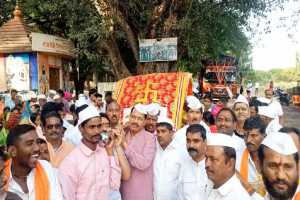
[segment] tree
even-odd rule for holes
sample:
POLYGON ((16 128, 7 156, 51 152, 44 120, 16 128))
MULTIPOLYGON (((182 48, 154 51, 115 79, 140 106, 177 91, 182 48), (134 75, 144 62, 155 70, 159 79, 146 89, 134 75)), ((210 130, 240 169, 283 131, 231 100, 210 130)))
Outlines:
MULTIPOLYGON (((250 15, 261 16, 272 6, 280 4, 283 0, 256 0, 228 1, 223 0, 217 1, 199 0, 83 0, 19 0, 29 22, 35 23, 38 28, 44 32, 66 37, 75 42, 78 53, 77 63, 80 67, 82 79, 95 67, 101 69, 103 63, 109 61, 112 71, 118 79, 126 77, 132 74, 140 74, 161 71, 182 70, 196 72, 200 70, 202 59, 217 57, 221 54, 228 54, 232 56, 241 57, 246 61, 250 47, 248 39, 243 32, 247 28, 250 15), (139 63, 138 40, 145 38, 162 38, 165 37, 178 37, 178 62, 139 63)), ((0 19, 0 23, 7 19, 15 1, 4 0, 4 5, 9 7, 0 19)))

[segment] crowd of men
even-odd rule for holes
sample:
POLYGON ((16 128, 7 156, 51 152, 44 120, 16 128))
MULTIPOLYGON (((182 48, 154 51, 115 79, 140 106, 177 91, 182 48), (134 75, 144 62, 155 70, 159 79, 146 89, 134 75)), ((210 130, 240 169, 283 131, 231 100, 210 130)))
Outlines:
POLYGON ((266 89, 264 97, 247 98, 240 95, 230 103, 220 99, 212 99, 210 95, 206 95, 200 100, 194 96, 187 96, 184 107, 185 113, 183 117, 184 125, 176 130, 175 125, 163 105, 156 103, 145 104, 137 103, 125 113, 109 92, 105 94, 105 99, 92 88, 87 96, 80 94, 77 99, 74 95, 61 91, 49 91, 48 98, 43 94, 38 95, 32 94, 27 101, 22 100, 17 91, 12 90, 9 97, 1 99, 0 104, 1 131, 0 136, 0 199, 7 200, 125 200, 257 200, 300 200, 299 179, 299 158, 300 138, 298 129, 284 126, 282 107, 273 96, 272 90, 266 89))

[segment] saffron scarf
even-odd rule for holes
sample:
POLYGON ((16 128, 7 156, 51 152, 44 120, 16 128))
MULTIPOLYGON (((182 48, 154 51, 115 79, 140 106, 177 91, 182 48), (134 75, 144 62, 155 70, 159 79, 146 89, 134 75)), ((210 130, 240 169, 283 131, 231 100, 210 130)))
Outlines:
MULTIPOLYGON (((49 181, 47 175, 44 170, 42 166, 39 162, 37 162, 35 167, 34 182, 35 199, 38 200, 47 200, 51 199, 49 197, 50 193, 49 190, 50 186, 49 181)), ((5 177, 8 181, 10 176, 11 171, 10 169, 12 160, 10 159, 6 161, 4 170, 5 176, 5 177)), ((4 190, 8 191, 8 182, 4 190)))

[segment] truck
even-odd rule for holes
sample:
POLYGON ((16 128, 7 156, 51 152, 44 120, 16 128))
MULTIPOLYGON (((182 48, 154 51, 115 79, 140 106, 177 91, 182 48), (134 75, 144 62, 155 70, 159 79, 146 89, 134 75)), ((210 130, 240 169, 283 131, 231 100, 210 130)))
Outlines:
POLYGON ((240 77, 238 65, 238 61, 235 57, 222 55, 217 59, 210 59, 202 60, 202 67, 200 71, 198 79, 199 81, 199 88, 202 95, 207 94, 207 93, 211 94, 212 98, 231 98, 235 96, 239 93, 240 83, 240 77))

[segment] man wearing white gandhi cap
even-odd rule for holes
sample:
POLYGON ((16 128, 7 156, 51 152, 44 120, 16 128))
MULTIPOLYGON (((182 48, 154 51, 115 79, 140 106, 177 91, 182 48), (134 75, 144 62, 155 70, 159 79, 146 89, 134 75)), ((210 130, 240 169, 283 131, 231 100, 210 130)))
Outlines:
POLYGON ((181 169, 180 164, 181 158, 177 151, 173 141, 174 129, 174 124, 171 119, 164 117, 159 117, 158 122, 156 126, 157 127, 156 132, 157 139, 156 146, 156 152, 153 166, 154 178, 154 183, 153 181, 154 189, 153 191, 155 200, 178 200, 179 198, 177 193, 179 180, 179 170, 181 169))
POLYGON ((207 125, 202 119, 203 117, 202 118, 204 107, 204 106, 200 101, 199 99, 194 96, 187 96, 186 99, 186 108, 185 108, 187 113, 186 117, 187 123, 185 126, 178 130, 175 134, 175 138, 174 138, 177 143, 179 148, 184 150, 184 153, 187 157, 188 155, 188 154, 186 150, 186 131, 189 126, 193 124, 199 124, 203 126, 205 128, 206 132, 207 135, 211 133, 210 130, 210 129, 207 125))
POLYGON ((210 134, 207 138, 207 146, 205 166, 207 175, 209 179, 205 190, 206 198, 208 200, 249 200, 251 199, 247 191, 245 190, 240 181, 235 174, 236 150, 237 145, 235 140, 230 136, 220 133, 215 134, 210 134))
POLYGON ((258 151, 258 155, 260 160, 261 166, 261 170, 265 186, 268 193, 265 198, 267 200, 296 200, 300 199, 300 194, 295 191, 299 191, 298 184, 299 179, 298 162, 299 162, 298 151, 294 142, 291 136, 285 133, 277 132, 273 132, 268 135, 263 141, 258 151))
POLYGON ((160 105, 157 103, 153 103, 146 105, 147 114, 146 119, 145 129, 149 132, 151 133, 155 133, 156 129, 156 123, 157 123, 160 112, 160 105))
POLYGON ((122 199, 125 200, 141 199, 146 200, 153 200, 153 161, 155 154, 156 147, 155 140, 155 136, 144 129, 147 111, 146 105, 140 104, 136 104, 131 111, 128 124, 129 130, 126 132, 125 139, 122 144, 124 150, 132 171, 131 176, 127 181, 122 182, 121 192, 122 194, 122 199))
POLYGON ((272 106, 259 106, 258 109, 258 113, 265 123, 266 127, 266 134, 268 134, 274 132, 278 132, 282 127, 279 123, 279 122, 274 109, 272 106))

